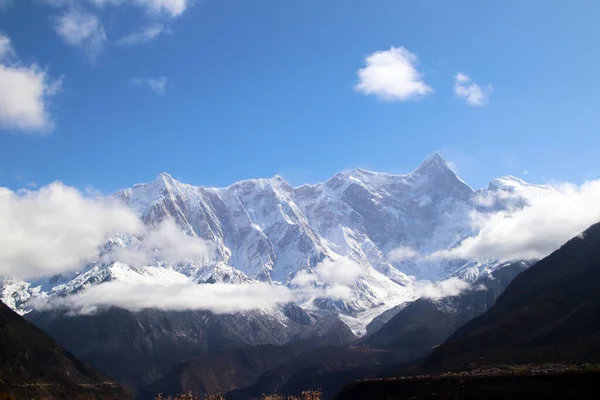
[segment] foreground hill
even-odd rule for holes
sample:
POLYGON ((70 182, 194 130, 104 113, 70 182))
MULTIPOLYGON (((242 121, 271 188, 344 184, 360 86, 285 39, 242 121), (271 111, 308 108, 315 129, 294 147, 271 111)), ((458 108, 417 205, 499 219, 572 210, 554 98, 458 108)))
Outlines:
POLYGON ((0 302, 0 394, 15 399, 71 399, 76 400, 99 399, 131 399, 131 395, 113 382, 65 351, 46 334, 8 308, 4 303, 0 302))
POLYGON ((587 399, 597 390, 597 382, 600 377, 596 364, 600 361, 600 224, 596 224, 580 235, 572 239, 559 249, 516 277, 488 311, 464 325, 429 356, 418 373, 423 374, 394 378, 357 382, 346 387, 335 399, 361 399, 367 392, 372 399, 432 399, 467 398, 474 399, 507 398, 548 399, 552 398, 587 399), (449 373, 443 371, 461 371, 449 373))
POLYGON ((473 320, 460 329, 443 345, 434 352, 425 365, 436 368, 459 368, 470 363, 484 364, 563 361, 574 362, 600 362, 600 224, 596 224, 579 236, 574 238, 549 256, 518 276, 498 299, 494 307, 480 317, 473 320))

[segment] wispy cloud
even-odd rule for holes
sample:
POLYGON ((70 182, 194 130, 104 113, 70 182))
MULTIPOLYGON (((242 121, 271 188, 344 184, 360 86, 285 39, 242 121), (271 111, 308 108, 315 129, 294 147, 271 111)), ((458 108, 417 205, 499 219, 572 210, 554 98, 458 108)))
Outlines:
POLYGON ((415 250, 407 246, 401 246, 391 250, 388 254, 388 259, 393 262, 401 262, 415 259, 419 257, 419 253, 415 250))
POLYGON ((7 36, 1 35, 0 36, 0 61, 4 61, 13 57, 16 55, 14 50, 12 46, 11 40, 7 36))
POLYGON ((138 78, 131 79, 130 83, 135 86, 147 87, 151 89, 154 93, 161 96, 165 94, 168 82, 168 78, 164 77, 154 78, 138 78))
POLYGON ((424 82, 422 75, 416 68, 417 56, 403 47, 393 47, 389 50, 385 51, 379 51, 369 55, 365 61, 366 67, 358 70, 359 82, 355 87, 355 90, 368 95, 374 95, 383 100, 390 101, 402 101, 421 98, 433 92, 432 88, 424 82))
POLYGON ((193 0, 42 0, 48 4, 57 7, 69 6, 70 7, 80 6, 84 1, 99 8, 110 6, 118 6, 126 4, 138 6, 146 10, 146 12, 157 15, 164 15, 170 17, 170 18, 177 17, 184 13, 193 0))
POLYGON ((0 34, 0 89, 0 127, 26 132, 38 132, 45 133, 51 131, 54 127, 54 123, 48 109, 51 98, 57 94, 62 84, 62 79, 51 80, 46 71, 35 64, 23 65, 18 58, 9 38, 0 34))
POLYGON ((150 42, 156 39, 161 35, 170 32, 164 26, 163 24, 153 24, 142 29, 131 33, 118 39, 115 44, 119 46, 128 46, 141 44, 150 42))
POLYGON ((63 15, 55 19, 54 24, 54 29, 63 40, 69 45, 83 49, 86 53, 90 61, 94 61, 103 50, 107 39, 103 25, 99 18, 93 14, 74 9, 70 9, 63 15))
POLYGON ((457 97, 465 99, 466 103, 471 106, 484 106, 488 104, 490 96, 493 92, 493 86, 490 84, 483 88, 476 83, 472 81, 468 75, 459 72, 455 76, 454 92, 457 97))

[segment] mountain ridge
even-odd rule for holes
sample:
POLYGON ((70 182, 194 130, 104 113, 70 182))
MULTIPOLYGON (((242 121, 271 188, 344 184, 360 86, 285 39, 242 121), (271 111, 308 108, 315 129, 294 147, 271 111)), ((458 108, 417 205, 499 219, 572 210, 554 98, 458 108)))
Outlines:
MULTIPOLYGON (((301 271, 312 273, 320 262, 344 257, 359 265, 365 271, 356 283, 351 286, 351 297, 342 301, 318 301, 309 299, 301 305, 305 308, 338 313, 357 334, 365 334, 366 326, 375 315, 416 297, 411 283, 419 279, 438 280, 454 276, 457 271, 468 270, 468 280, 474 280, 487 272, 498 260, 427 261, 411 259, 395 260, 389 254, 398 247, 406 247, 424 255, 456 246, 460 241, 477 233, 470 224, 469 215, 480 206, 476 202, 478 193, 461 180, 438 153, 433 153, 419 166, 408 174, 397 175, 368 171, 360 168, 339 173, 322 183, 293 187, 281 177, 244 180, 222 188, 210 188, 181 183, 165 172, 158 175, 153 181, 116 192, 112 197, 123 201, 149 226, 156 226, 166 219, 172 219, 180 230, 190 236, 201 238, 215 245, 214 258, 206 260, 191 260, 180 265, 171 265, 155 259, 173 277, 194 282, 194 276, 218 276, 225 266, 239 272, 238 282, 261 281, 286 285, 301 271)), ((149 266, 123 263, 119 259, 110 262, 121 262, 118 266, 98 260, 86 266, 77 274, 68 274, 41 282, 2 282, 1 287, 2 297, 9 305, 23 313, 28 311, 27 301, 33 298, 49 298, 77 293, 90 285, 101 284, 110 275, 112 279, 135 279, 136 273, 155 276, 158 282, 162 282, 158 276, 143 272, 149 266), (111 269, 128 269, 127 274, 106 274, 111 269)), ((106 247, 106 251, 134 249, 144 245, 143 238, 113 235, 106 247)), ((543 192, 550 189, 537 185, 534 190, 543 192)))

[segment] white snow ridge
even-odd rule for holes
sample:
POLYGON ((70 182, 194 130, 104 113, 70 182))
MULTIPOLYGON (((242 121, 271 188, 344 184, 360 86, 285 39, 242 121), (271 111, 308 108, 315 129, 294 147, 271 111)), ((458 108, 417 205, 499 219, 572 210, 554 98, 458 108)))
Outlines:
MULTIPOLYGON (((502 266, 504 260, 444 260, 426 256, 458 246, 464 239, 478 234, 470 218, 473 212, 493 212, 504 207, 524 207, 528 198, 555 189, 549 186, 530 185, 513 177, 496 179, 485 189, 475 191, 454 174, 442 157, 434 153, 417 169, 407 175, 393 175, 357 169, 337 174, 324 183, 293 187, 280 177, 242 181, 225 188, 196 187, 179 182, 166 173, 160 174, 154 181, 117 192, 113 196, 125 202, 149 226, 159 226, 164 220, 172 220, 186 235, 200 238, 214 247, 209 257, 191 258, 186 263, 171 263, 159 249, 151 260, 100 257, 78 272, 32 282, 0 280, 0 294, 5 303, 22 314, 30 311, 35 299, 67 298, 95 286, 117 281, 134 284, 269 285, 295 293, 291 300, 304 309, 335 313, 357 334, 364 334, 366 326, 373 318, 388 309, 414 299, 417 294, 416 283, 423 280, 439 281, 455 277, 471 281, 502 266)), ((149 245, 146 238, 114 233, 107 241, 103 251, 112 254, 126 254, 122 250, 136 251, 149 245)), ((280 308, 276 307, 269 312, 280 315, 280 308)))

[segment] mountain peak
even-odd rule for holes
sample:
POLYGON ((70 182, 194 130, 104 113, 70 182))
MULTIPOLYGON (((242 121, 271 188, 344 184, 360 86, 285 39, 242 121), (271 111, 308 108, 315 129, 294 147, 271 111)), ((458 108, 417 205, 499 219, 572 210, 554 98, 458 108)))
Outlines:
POLYGON ((157 177, 157 179, 169 180, 173 180, 172 176, 166 172, 161 172, 157 177))
POLYGON ((449 165, 443 157, 439 153, 435 152, 427 157, 423 162, 414 172, 421 173, 430 174, 433 172, 450 172, 454 174, 449 165))
POLYGON ((437 152, 433 152, 426 158, 422 164, 422 166, 429 165, 434 166, 438 166, 442 167, 449 168, 449 166, 446 160, 437 152))
POLYGON ((158 185, 162 187, 167 187, 173 185, 174 181, 175 183, 176 181, 171 175, 166 172, 162 172, 154 179, 153 183, 158 185))

